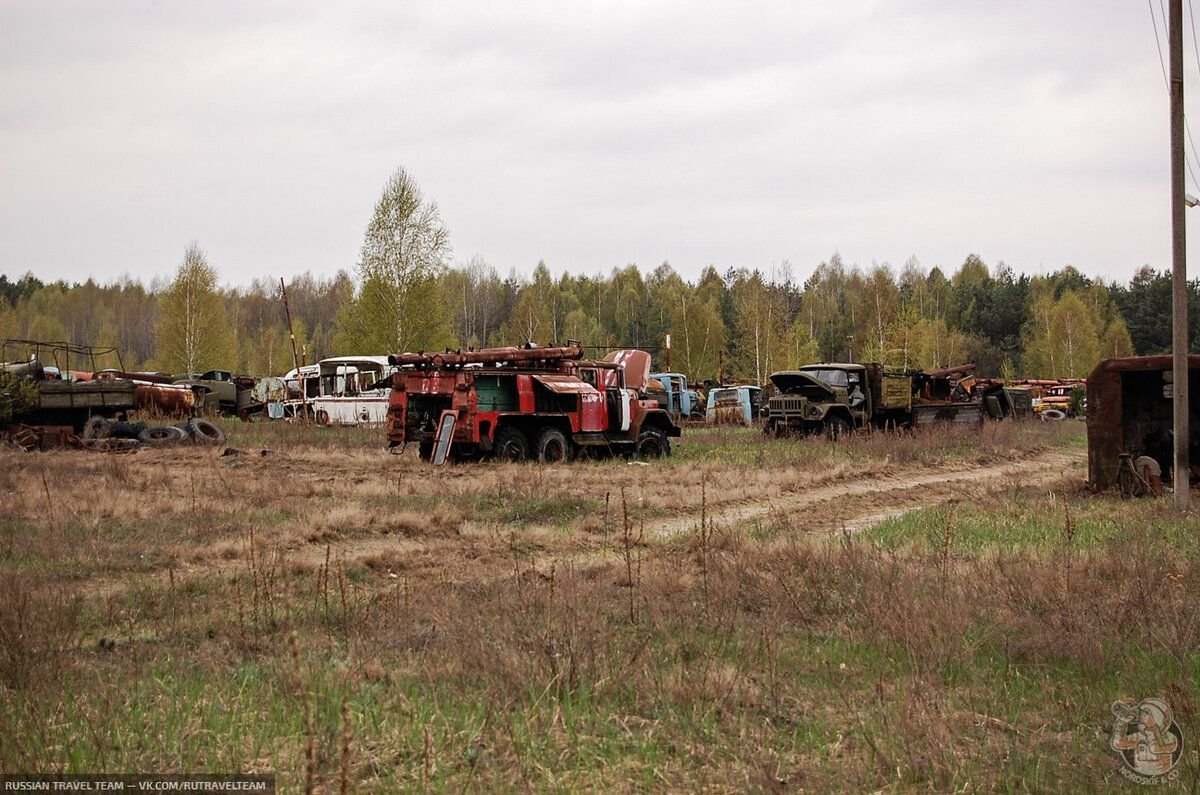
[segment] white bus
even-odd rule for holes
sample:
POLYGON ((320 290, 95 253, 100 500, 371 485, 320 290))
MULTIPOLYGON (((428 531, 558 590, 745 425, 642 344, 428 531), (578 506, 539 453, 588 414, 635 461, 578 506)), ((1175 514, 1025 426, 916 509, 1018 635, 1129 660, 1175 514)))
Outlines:
POLYGON ((388 364, 387 356, 342 356, 325 359, 316 364, 304 367, 283 376, 289 387, 289 398, 285 405, 285 416, 307 416, 322 425, 358 425, 381 424, 385 422, 390 389, 390 377, 397 368, 388 364))

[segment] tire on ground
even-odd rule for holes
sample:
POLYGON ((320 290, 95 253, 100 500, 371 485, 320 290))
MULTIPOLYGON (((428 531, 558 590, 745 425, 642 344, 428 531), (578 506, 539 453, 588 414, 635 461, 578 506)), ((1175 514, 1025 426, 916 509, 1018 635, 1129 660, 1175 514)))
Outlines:
POLYGON ((215 444, 224 444, 226 440, 226 435, 219 426, 206 419, 197 417, 190 420, 187 424, 187 431, 194 441, 215 444))
POLYGON ((147 428, 140 433, 138 438, 144 444, 155 446, 169 446, 189 439, 187 432, 181 428, 174 426, 159 426, 147 428))
POLYGON ((638 459, 655 459, 670 456, 670 445, 669 438, 661 429, 653 428, 644 428, 640 431, 637 442, 635 454, 638 459))
POLYGON ((102 439, 106 438, 110 435, 113 425, 112 421, 106 418, 97 416, 89 419, 84 427, 83 436, 86 439, 102 439))
POLYGON ((1067 419, 1066 413, 1058 409, 1046 409, 1040 413, 1041 421, 1062 421, 1067 419))
POLYGON ((494 439, 493 454, 498 460, 515 461, 524 461, 529 458, 530 448, 527 436, 520 430, 512 426, 504 426, 496 431, 494 439))
POLYGON ((539 436, 536 444, 537 458, 540 463, 553 464, 569 462, 571 455, 571 446, 564 433, 557 428, 550 427, 543 430, 539 436))
POLYGON ((117 421, 111 425, 109 436, 117 438, 131 439, 135 440, 139 438, 140 433, 148 427, 147 423, 140 421, 133 422, 125 421, 117 421))

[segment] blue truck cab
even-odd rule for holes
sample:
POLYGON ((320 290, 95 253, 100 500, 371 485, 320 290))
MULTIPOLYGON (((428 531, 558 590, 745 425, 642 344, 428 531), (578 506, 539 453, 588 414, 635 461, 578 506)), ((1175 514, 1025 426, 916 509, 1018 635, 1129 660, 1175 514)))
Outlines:
POLYGON ((648 390, 647 396, 657 400, 662 408, 677 419, 686 419, 693 416, 698 418, 702 416, 705 408, 703 394, 696 390, 689 388, 686 374, 671 372, 653 373, 648 376, 652 382, 657 381, 662 387, 662 392, 656 389, 648 390))
POLYGON ((715 388, 709 391, 706 412, 706 421, 710 423, 723 424, 736 424, 753 425, 759 416, 761 388, 753 385, 735 386, 715 388))

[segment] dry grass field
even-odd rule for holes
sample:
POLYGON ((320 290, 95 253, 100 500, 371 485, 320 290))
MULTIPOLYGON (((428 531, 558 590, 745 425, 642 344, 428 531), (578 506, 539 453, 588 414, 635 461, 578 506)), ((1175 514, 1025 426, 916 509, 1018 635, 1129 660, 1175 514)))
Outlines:
POLYGON ((1124 784, 1108 744, 1113 700, 1158 695, 1171 703, 1188 747, 1180 779, 1197 788, 1200 589, 1194 520, 1175 516, 1167 501, 1125 501, 1084 491, 1085 449, 1079 424, 991 423, 979 433, 871 434, 843 441, 764 439, 755 430, 688 430, 667 462, 584 462, 560 467, 484 463, 432 469, 408 452, 388 455, 381 431, 228 422, 229 448, 145 449, 132 454, 0 452, 0 772, 275 771, 282 791, 507 790, 1096 790, 1124 784))

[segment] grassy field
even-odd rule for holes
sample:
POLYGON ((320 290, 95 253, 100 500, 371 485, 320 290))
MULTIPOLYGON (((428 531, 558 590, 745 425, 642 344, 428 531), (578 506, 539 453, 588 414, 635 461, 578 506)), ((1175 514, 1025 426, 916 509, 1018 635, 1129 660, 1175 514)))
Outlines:
POLYGON ((130 454, 0 452, 0 772, 166 771, 275 772, 282 791, 507 790, 1096 790, 1125 784, 1108 741, 1114 700, 1160 696, 1171 704, 1187 745, 1180 780, 1197 788, 1200 576, 1192 518, 1180 519, 1165 501, 1126 501, 1085 492, 1081 425, 997 423, 977 434, 863 435, 844 442, 763 439, 755 430, 689 430, 668 462, 585 462, 562 467, 480 464, 434 469, 382 449, 382 432, 229 422, 229 448, 178 448, 130 454))

